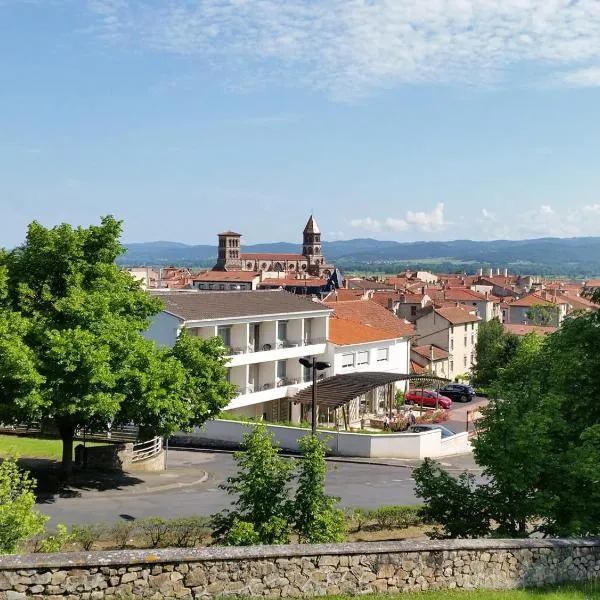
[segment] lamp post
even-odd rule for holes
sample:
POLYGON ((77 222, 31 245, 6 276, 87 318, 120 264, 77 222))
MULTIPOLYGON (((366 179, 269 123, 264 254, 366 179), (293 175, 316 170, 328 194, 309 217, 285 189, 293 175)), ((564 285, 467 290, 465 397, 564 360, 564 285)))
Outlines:
POLYGON ((317 371, 321 371, 331 367, 330 363, 320 361, 316 361, 315 357, 309 358, 303 358, 299 359, 300 364, 306 368, 311 369, 312 377, 312 417, 311 421, 312 435, 316 435, 317 429, 317 419, 316 415, 317 407, 317 379, 316 375, 317 371))

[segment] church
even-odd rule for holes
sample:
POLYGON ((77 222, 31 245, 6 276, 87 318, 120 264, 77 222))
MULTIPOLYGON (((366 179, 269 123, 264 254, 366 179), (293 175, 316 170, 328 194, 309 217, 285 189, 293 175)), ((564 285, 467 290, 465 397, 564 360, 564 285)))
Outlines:
POLYGON ((218 259, 212 271, 243 271, 284 273, 291 279, 301 277, 305 274, 314 277, 328 277, 332 274, 334 267, 328 264, 322 253, 321 238, 321 233, 312 214, 303 230, 303 243, 302 254, 272 253, 243 253, 241 247, 241 234, 229 231, 218 234, 218 259))

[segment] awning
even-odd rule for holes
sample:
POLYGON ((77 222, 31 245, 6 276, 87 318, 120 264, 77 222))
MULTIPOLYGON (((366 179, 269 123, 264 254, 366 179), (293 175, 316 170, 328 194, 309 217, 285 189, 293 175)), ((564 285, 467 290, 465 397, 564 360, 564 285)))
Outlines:
MULTIPOLYGON (((358 397, 367 393, 379 387, 398 381, 404 381, 408 380, 421 383, 426 387, 436 384, 442 385, 448 383, 448 379, 442 378, 429 374, 423 375, 377 372, 362 372, 338 375, 317 381, 317 405, 326 407, 338 408, 358 397)), ((312 401, 312 388, 308 386, 293 397, 293 401, 309 405, 312 401)))

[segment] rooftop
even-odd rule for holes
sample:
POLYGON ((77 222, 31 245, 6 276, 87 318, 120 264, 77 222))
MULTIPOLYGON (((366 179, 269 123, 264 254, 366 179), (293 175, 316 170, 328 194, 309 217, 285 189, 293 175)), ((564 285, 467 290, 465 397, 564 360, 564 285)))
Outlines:
POLYGON ((287 253, 241 253, 240 257, 243 260, 259 260, 263 259, 268 260, 290 260, 294 261, 301 260, 306 260, 305 256, 301 254, 287 253))
POLYGON ((257 272, 245 271, 210 271, 192 276, 192 281, 239 281, 250 282, 261 275, 257 272))
POLYGON ((160 298, 164 303, 166 311, 186 321, 191 321, 288 314, 311 312, 324 314, 326 307, 309 299, 283 291, 270 291, 195 292, 197 291, 172 293, 164 292, 153 293, 153 296, 160 298))
POLYGON ((236 232, 230 231, 226 231, 219 234, 217 235, 222 236, 230 236, 241 237, 241 234, 236 232))
POLYGON ((425 358, 431 362, 433 356, 433 361, 444 360, 450 356, 449 352, 438 347, 434 345, 425 345, 411 348, 411 352, 413 352, 425 358))
POLYGON ((481 319, 473 312, 461 306, 435 308, 436 313, 454 325, 457 325, 466 323, 479 321, 481 319))
POLYGON ((548 335, 553 333, 558 329, 555 327, 545 326, 541 326, 522 324, 508 324, 504 323, 503 326, 505 333, 511 333, 516 335, 523 336, 534 332, 540 335, 548 335))
POLYGON ((304 229, 304 233, 314 234, 318 234, 321 232, 320 231, 316 222, 313 215, 312 214, 309 218, 307 223, 304 229))
POLYGON ((388 331, 369 326, 353 320, 336 317, 330 319, 329 324, 329 341, 334 344, 342 346, 397 339, 403 337, 388 331))

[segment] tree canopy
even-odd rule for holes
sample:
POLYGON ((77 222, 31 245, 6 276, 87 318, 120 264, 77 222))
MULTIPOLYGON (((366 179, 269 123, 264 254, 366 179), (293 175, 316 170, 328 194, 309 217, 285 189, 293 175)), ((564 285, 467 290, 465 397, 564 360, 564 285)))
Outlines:
POLYGON ((199 424, 225 407, 234 394, 233 388, 225 379, 225 349, 216 339, 206 341, 182 335, 173 349, 161 349, 141 335, 162 307, 161 302, 143 290, 138 282, 114 263, 123 250, 120 244, 121 223, 108 215, 96 226, 74 228, 66 224, 49 229, 36 222, 30 224, 24 244, 0 257, 0 363, 0 418, 5 422, 34 420, 53 423, 63 440, 63 465, 66 471, 71 469, 73 436, 79 428, 104 430, 110 422, 134 420, 144 435, 168 435, 176 430, 199 424))

